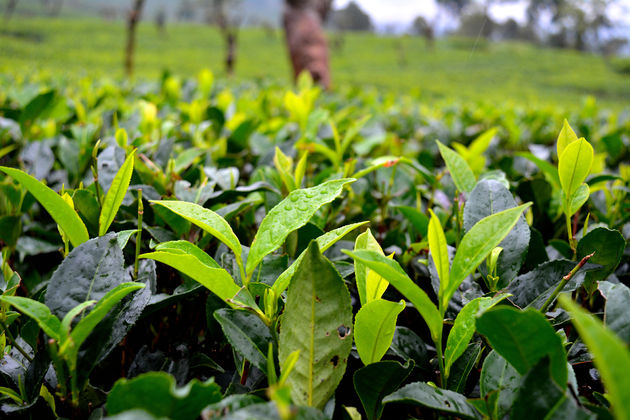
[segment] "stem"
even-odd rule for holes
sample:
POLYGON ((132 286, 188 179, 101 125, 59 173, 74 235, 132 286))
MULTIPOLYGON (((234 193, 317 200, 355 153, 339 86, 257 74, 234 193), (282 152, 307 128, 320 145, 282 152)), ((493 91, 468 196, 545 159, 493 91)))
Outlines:
POLYGON ((440 331, 440 335, 436 341, 436 346, 440 375, 439 380, 440 378, 440 387, 445 389, 446 387, 445 370, 443 357, 442 342, 442 334, 440 331))
POLYGON ((250 364, 248 360, 245 360, 243 364, 243 368, 242 375, 240 380, 240 384, 242 385, 245 385, 248 377, 250 364))
POLYGON ((33 359, 16 341, 12 334, 8 328, 4 323, 0 321, 0 326, 2 327, 7 338, 9 338, 10 344, 15 348, 31 363, 32 363, 33 359))
POLYGON ((142 193, 142 189, 138 189, 138 227, 136 239, 136 245, 134 265, 134 278, 136 281, 138 277, 139 265, 139 258, 141 247, 141 240, 143 217, 143 208, 142 193))
POLYGON ((575 239, 573 235, 572 223, 571 222, 571 217, 566 214, 565 213, 565 217, 567 232, 570 247, 574 254, 575 256, 576 248, 575 243, 575 239))
POLYGON ((57 375, 58 383, 62 395, 65 396, 67 393, 67 379, 65 373, 64 366, 60 358, 59 358, 57 345, 53 339, 50 339, 48 342, 49 353, 51 357, 53 365, 55 369, 57 375))
POLYGON ((584 257, 567 275, 566 274, 556 288, 543 305, 540 310, 541 313, 545 314, 547 310, 556 298, 570 280, 586 263, 595 253, 594 252, 584 257))

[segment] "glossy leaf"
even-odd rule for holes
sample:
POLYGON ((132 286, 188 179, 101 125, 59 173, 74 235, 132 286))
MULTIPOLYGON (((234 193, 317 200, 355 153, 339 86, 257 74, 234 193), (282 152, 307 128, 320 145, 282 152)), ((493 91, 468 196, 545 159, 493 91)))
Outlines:
POLYGON ((241 289, 234 281, 231 275, 224 268, 218 268, 207 265, 193 254, 185 254, 181 252, 174 252, 169 250, 141 254, 139 258, 148 258, 168 265, 180 271, 190 277, 204 286, 222 299, 227 302, 234 298, 241 289))
POLYGON ((395 302, 391 302, 386 300, 378 299, 368 303, 361 308, 356 315, 354 336, 356 347, 362 362, 366 365, 380 361, 387 351, 391 344, 394 334, 398 316, 405 307, 405 301, 395 302))
POLYGON ((5 167, 0 167, 0 170, 16 180, 34 196, 37 200, 48 212, 65 233, 72 245, 76 247, 89 240, 87 229, 79 216, 73 208, 58 194, 35 178, 17 169, 5 167))
POLYGON ((627 343, 630 343, 630 311, 628 311, 628 302, 630 302, 630 288, 622 283, 615 284, 605 281, 600 281, 598 287, 599 290, 606 299, 604 318, 606 327, 613 331, 620 338, 627 343))
POLYGON ((292 191, 286 198, 269 211, 262 222, 251 245, 246 264, 246 274, 250 276, 265 256, 281 246, 289 234, 307 223, 318 209, 325 204, 332 202, 335 198, 341 194, 345 185, 355 181, 350 178, 329 181, 314 187, 292 191))
POLYGON ((405 386, 393 393, 387 396, 383 401, 385 403, 395 402, 412 404, 451 414, 461 418, 470 419, 481 419, 482 416, 473 405, 469 403, 464 395, 451 391, 435 387, 423 382, 415 382, 405 386))
POLYGON ((559 157, 558 171, 561 185, 567 197, 571 197, 584 181, 589 173, 592 165, 594 154, 592 146, 586 140, 582 138, 567 145, 559 157))
POLYGON ((358 260, 363 263, 386 279, 404 296, 413 303, 414 307, 418 310, 427 324, 431 332, 432 339, 436 341, 441 334, 442 324, 442 318, 437 308, 424 291, 413 282, 396 261, 390 259, 373 251, 362 250, 351 252, 343 250, 346 254, 350 255, 353 259, 358 260))
POLYGON ((316 242, 312 241, 308 248, 288 289, 285 307, 280 327, 279 344, 279 359, 281 366, 296 349, 300 351, 299 359, 285 381, 291 388, 291 394, 294 402, 299 405, 306 405, 322 408, 333 394, 345 371, 352 344, 352 312, 349 291, 331 262, 321 255, 316 242))
MULTIPOLYGON (((368 293, 368 288, 374 289, 374 285, 368 285, 368 280, 371 280, 371 283, 378 282, 383 278, 377 274, 375 279, 374 274, 369 268, 359 261, 355 260, 354 263, 354 268, 356 285, 360 300, 361 305, 365 305, 372 300, 380 298, 387 287, 388 283, 385 281, 384 288, 379 296, 375 296, 374 290, 369 291, 373 293, 368 293), (370 273, 373 273, 372 278, 370 278, 370 273)), ((357 236, 355 243, 354 250, 361 250, 361 249, 374 251, 384 255, 381 247, 374 237, 369 228, 365 232, 357 236)))
POLYGON ((578 243, 576 254, 578 261, 587 255, 595 252, 595 255, 589 259, 589 263, 601 265, 601 267, 587 272, 585 282, 591 284, 597 281, 606 279, 617 267, 620 263, 626 247, 626 241, 619 231, 602 227, 598 227, 587 233, 578 243))
POLYGON ((630 372, 630 353, 625 343, 612 332, 602 325, 600 321, 577 305, 566 295, 559 295, 559 302, 571 315, 572 321, 585 344, 594 357, 594 362, 601 376, 609 398, 615 417, 619 419, 630 419, 630 407, 628 403, 630 399, 630 376, 626 373, 630 372))
POLYGON ((1 295, 0 297, 0 301, 8 303, 12 305, 20 311, 37 322, 37 323, 47 335, 57 341, 60 341, 61 324, 58 318, 54 315, 53 315, 48 307, 42 303, 25 297, 1 295))
POLYGON ((152 201, 152 203, 166 208, 194 224, 218 239, 234 252, 237 258, 241 258, 242 250, 241 244, 230 226, 225 219, 214 212, 197 204, 180 201, 152 201))
POLYGON ((475 186, 476 179, 473 172, 464 159, 456 152, 444 145, 440 142, 436 141, 441 155, 450 173, 455 185, 459 191, 467 193, 472 191, 475 186))
POLYGON ((465 348, 463 353, 456 360, 451 367, 447 384, 447 388, 452 391, 465 394, 470 373, 477 365, 482 356, 483 348, 481 341, 476 341, 471 343, 465 348))
POLYGON ((475 332, 475 322, 477 316, 509 296, 504 294, 491 298, 487 297, 477 298, 466 304, 457 316, 448 337, 444 355, 445 363, 445 376, 449 376, 451 366, 465 351, 468 344, 475 332))
POLYGON ((223 308, 214 312, 213 316, 220 324, 225 336, 234 350, 241 354, 247 360, 248 360, 265 374, 267 373, 267 361, 266 354, 268 346, 272 339, 269 329, 260 319, 257 315, 245 311, 223 308))
MULTIPOLYGON (((450 284, 450 262, 445 234, 437 216, 430 210, 431 216, 428 228, 428 238, 430 254, 433 260, 440 281, 439 296, 439 301, 443 303, 442 295, 447 290, 450 284)), ((439 306, 443 316, 447 306, 439 306)))
MULTIPOLYGON (((509 190, 499 182, 492 180, 480 180, 469 196, 464 209, 464 227, 466 231, 470 231, 476 223, 486 217, 504 210, 515 208, 517 204, 509 190)), ((503 249, 499 256, 496 272, 500 279, 498 286, 500 288, 504 287, 515 278, 524 262, 528 252, 530 237, 530 229, 522 214, 514 227, 498 245, 503 249)), ((484 262, 479 268, 483 275, 487 275, 487 269, 484 262)))
POLYGON ((451 298, 464 279, 475 270, 480 263, 484 261, 486 257, 509 233, 521 217, 521 213, 531 205, 531 202, 520 206, 489 215, 478 222, 465 234, 461 241, 457 250, 451 266, 450 279, 449 285, 444 288, 444 292, 442 296, 442 307, 446 308, 451 298))
POLYGON ((174 420, 194 420, 199 417, 203 408, 210 404, 215 403, 221 400, 221 388, 211 379, 203 383, 194 379, 183 387, 177 387, 174 377, 164 372, 150 372, 138 376, 132 379, 121 379, 116 382, 107 398, 106 408, 109 414, 115 414, 134 409, 142 409, 157 417, 162 417, 174 420))
POLYGON ((135 150, 130 153, 112 181, 104 200, 99 219, 99 236, 104 235, 108 230, 115 217, 128 189, 133 171, 135 156, 135 150))
MULTIPOLYGON (((315 239, 321 252, 324 252, 351 231, 367 224, 369 222, 361 222, 344 226, 333 230, 322 235, 315 239)), ((306 254, 306 249, 298 257, 285 271, 281 273, 273 284, 272 289, 278 297, 287 287, 288 287, 300 263, 306 254)))
POLYGON ((155 248, 156 251, 161 251, 175 253, 181 253, 193 255, 202 263, 212 268, 222 268, 215 260, 193 243, 182 240, 171 241, 158 244, 155 248))
POLYGON ((590 190, 587 184, 584 183, 579 186, 571 196, 567 202, 565 212, 567 216, 571 216, 575 214, 586 202, 589 198, 590 194, 590 190))
POLYGON ((549 356, 551 361, 551 369, 554 380, 562 389, 566 389, 568 376, 567 367, 567 358, 562 341, 546 318, 539 311, 532 309, 522 311, 509 307, 497 307, 487 311, 478 318, 476 324, 477 330, 487 338, 494 350, 502 356, 522 375, 526 374, 542 357, 549 356))
POLYGON ((557 139, 557 156, 560 157, 568 145, 578 140, 577 135, 571 127, 566 119, 564 119, 562 128, 557 139))
POLYGON ((381 417, 383 409, 382 401, 385 396, 395 391, 400 385, 409 375, 412 371, 415 365, 413 360, 409 360, 404 366, 398 362, 388 360, 374 363, 359 369, 354 373, 353 380, 355 390, 360 399, 366 414, 368 420, 376 420, 381 417))
POLYGON ((49 282, 45 297, 45 303, 50 308, 52 313, 61 318, 78 305, 91 300, 99 301, 111 290, 129 278, 129 274, 123 269, 123 254, 117 242, 117 236, 114 232, 92 239, 72 250, 53 274, 49 282))
MULTIPOLYGON (((533 270, 519 276, 508 286, 507 291, 512 295, 509 299, 516 305, 522 308, 529 306, 540 308, 544 302, 562 280, 562 278, 569 273, 576 263, 565 259, 557 259, 559 260, 548 261, 539 265, 533 270)), ((574 290, 584 281, 585 272, 583 268, 567 283, 563 290, 566 292, 574 290)))
POLYGON ((509 412, 515 399, 522 380, 522 375, 518 373, 510 363, 509 363, 495 351, 491 351, 484 361, 481 372, 480 383, 480 387, 481 397, 485 399, 487 406, 487 411, 492 414, 492 418, 502 419, 509 412))
POLYGON ((543 357, 523 378, 516 395, 510 418, 517 420, 528 420, 533 418, 556 419, 564 419, 569 418, 578 420, 594 418, 581 409, 567 390, 563 390, 556 384, 551 376, 550 367, 550 361, 548 357, 543 357))

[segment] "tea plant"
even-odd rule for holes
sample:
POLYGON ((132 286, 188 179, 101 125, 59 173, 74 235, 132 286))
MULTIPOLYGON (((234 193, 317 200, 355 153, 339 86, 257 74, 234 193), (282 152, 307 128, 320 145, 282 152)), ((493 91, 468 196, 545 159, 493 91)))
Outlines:
POLYGON ((0 269, 0 411, 4 417, 261 418, 299 419, 326 418, 627 418, 626 401, 630 320, 625 311, 630 298, 627 241, 630 230, 629 128, 627 115, 599 113, 592 104, 569 116, 557 109, 457 105, 431 109, 413 99, 342 90, 323 93, 304 75, 294 92, 267 82, 231 84, 205 71, 192 81, 166 74, 160 83, 131 86, 107 82, 52 84, 41 78, 21 81, 0 97, 0 269))

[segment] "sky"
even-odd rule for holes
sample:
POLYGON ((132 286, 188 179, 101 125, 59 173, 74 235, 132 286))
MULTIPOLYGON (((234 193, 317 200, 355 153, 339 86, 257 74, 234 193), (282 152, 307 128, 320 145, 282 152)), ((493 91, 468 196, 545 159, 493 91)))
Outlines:
MULTIPOLYGON (((365 12, 366 11, 370 16, 378 28, 389 24, 399 24, 409 26, 416 16, 422 15, 430 19, 435 17, 438 9, 434 0, 355 0, 365 12)), ((492 6, 491 13, 492 18, 500 22, 513 18, 522 24, 525 20, 525 1, 492 6)), ((622 20, 624 24, 630 26, 630 0, 618 0, 619 6, 615 10, 611 10, 611 16, 616 20, 622 20)), ((334 4, 336 8, 343 7, 348 4, 351 0, 334 0, 334 4)))

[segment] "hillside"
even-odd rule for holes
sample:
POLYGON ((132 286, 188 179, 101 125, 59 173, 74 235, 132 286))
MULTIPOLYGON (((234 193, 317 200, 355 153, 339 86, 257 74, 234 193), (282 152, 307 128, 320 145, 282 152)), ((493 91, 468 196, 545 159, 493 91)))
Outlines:
MULTIPOLYGON (((604 105, 618 108, 627 107, 630 96, 630 78, 614 72, 600 56, 563 50, 543 49, 520 43, 475 43, 469 40, 440 40, 432 50, 427 49, 422 39, 411 37, 394 38, 361 33, 345 35, 331 34, 331 59, 334 83, 337 87, 360 86, 378 86, 406 92, 414 92, 427 99, 456 98, 467 100, 500 101, 529 104, 560 104, 566 107, 581 106, 586 96, 591 95, 604 105)), ((34 19, 15 18, 0 38, 0 71, 27 73, 34 69, 63 70, 64 74, 122 76, 122 61, 125 32, 122 22, 87 19, 34 19)), ((139 26, 137 57, 137 76, 155 77, 167 69, 180 76, 193 75, 203 68, 210 68, 219 75, 222 71, 223 43, 215 29, 204 25, 186 24, 168 24, 166 36, 159 35, 153 25, 147 22, 139 26)), ((282 32, 270 33, 257 29, 243 29, 240 34, 236 73, 237 78, 270 77, 284 83, 289 81, 290 74, 282 32)))

